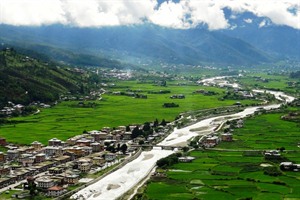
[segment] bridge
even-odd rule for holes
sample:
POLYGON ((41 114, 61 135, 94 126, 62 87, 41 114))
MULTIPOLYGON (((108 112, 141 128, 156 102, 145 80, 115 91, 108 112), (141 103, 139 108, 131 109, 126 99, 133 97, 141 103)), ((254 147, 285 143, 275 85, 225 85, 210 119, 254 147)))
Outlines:
POLYGON ((130 145, 133 147, 140 147, 144 149, 157 149, 168 150, 172 150, 172 151, 176 150, 180 150, 184 147, 176 146, 170 146, 160 145, 156 145, 145 144, 141 145, 130 145))

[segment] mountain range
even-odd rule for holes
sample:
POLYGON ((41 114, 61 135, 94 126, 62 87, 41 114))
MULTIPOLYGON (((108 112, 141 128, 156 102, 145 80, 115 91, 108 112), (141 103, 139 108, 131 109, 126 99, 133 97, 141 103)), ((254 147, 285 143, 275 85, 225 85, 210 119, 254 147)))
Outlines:
POLYGON ((53 59, 76 65, 92 65, 118 68, 129 63, 134 64, 147 62, 156 64, 161 62, 175 64, 186 64, 193 65, 204 64, 227 65, 243 65, 247 66, 265 63, 271 63, 279 60, 286 59, 300 60, 300 41, 299 37, 300 31, 291 27, 274 25, 268 18, 258 17, 246 12, 237 16, 230 20, 231 27, 227 29, 212 31, 208 30, 205 25, 190 29, 173 29, 145 23, 140 25, 123 26, 119 26, 96 28, 82 28, 58 25, 30 27, 26 26, 18 26, 0 25, 0 41, 5 45, 13 45, 19 47, 35 50, 48 56, 53 59))

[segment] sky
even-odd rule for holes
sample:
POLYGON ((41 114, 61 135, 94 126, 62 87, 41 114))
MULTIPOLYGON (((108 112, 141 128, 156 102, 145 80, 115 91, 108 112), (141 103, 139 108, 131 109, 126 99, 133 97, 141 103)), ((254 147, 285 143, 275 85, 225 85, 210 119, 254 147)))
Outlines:
MULTIPOLYGON (((230 28, 229 19, 226 19, 223 8, 227 8, 231 9, 233 13, 230 17, 234 18, 235 14, 239 14, 248 11, 259 17, 268 17, 274 24, 281 25, 286 25, 300 30, 300 0, 175 0, 171 1, 155 0, 0 0, 0 24, 5 24, 19 26, 38 26, 45 25, 60 24, 78 27, 97 27, 127 25, 149 23, 149 22, 160 26, 172 28, 183 29, 193 28, 201 24, 207 25, 208 29, 213 30, 225 29, 230 28)), ((245 23, 252 23, 252 19, 245 19, 245 23)), ((261 27, 266 24, 262 22, 259 26, 261 27)))

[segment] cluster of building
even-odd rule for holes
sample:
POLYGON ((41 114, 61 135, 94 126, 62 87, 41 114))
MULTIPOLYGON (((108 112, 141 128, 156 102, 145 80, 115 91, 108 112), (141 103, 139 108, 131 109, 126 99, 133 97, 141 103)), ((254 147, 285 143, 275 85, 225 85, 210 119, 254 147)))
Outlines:
POLYGON ((232 133, 223 133, 219 135, 215 134, 211 134, 204 137, 203 137, 201 141, 200 140, 201 146, 202 146, 206 148, 210 148, 214 147, 220 143, 222 141, 231 142, 233 140, 233 136, 232 133))
MULTIPOLYGON (((132 131, 136 126, 130 126, 126 128, 125 126, 120 126, 114 129, 105 127, 100 130, 94 130, 75 136, 64 141, 54 138, 48 140, 48 145, 45 146, 41 143, 37 141, 32 142, 30 146, 17 146, 7 143, 5 138, 0 138, 0 145, 4 146, 8 149, 6 153, 0 152, 0 188, 6 187, 17 182, 22 181, 30 177, 35 180, 33 182, 49 196, 59 196, 67 191, 67 186, 77 184, 82 173, 95 173, 109 163, 117 161, 118 155, 123 155, 124 152, 118 151, 111 152, 105 150, 110 146, 116 147, 124 144, 128 144, 129 148, 125 149, 127 153, 136 151, 137 147, 133 147, 141 140, 147 140, 144 142, 149 142, 165 133, 154 133, 146 139, 139 137, 132 140, 132 131), (130 132, 125 130, 129 128, 130 132)), ((142 130, 144 126, 138 126, 142 130)))
MULTIPOLYGON (((22 114, 26 106, 25 106, 21 104, 14 104, 14 103, 9 101, 7 104, 7 106, 3 107, 0 111, 0 115, 6 116, 10 116, 14 114, 18 115, 22 114)), ((39 102, 34 102, 29 105, 30 106, 36 106, 42 108, 50 108, 51 106, 47 104, 39 102)))
POLYGON ((18 104, 16 105, 12 103, 10 103, 9 106, 6 106, 1 109, 0 112, 1 115, 8 116, 12 115, 14 113, 21 114, 23 111, 25 107, 24 105, 18 104))
MULTIPOLYGON (((200 138, 199 142, 202 147, 206 148, 210 148, 214 147, 220 143, 222 141, 229 142, 233 141, 233 134, 229 132, 225 132, 220 134, 214 133, 210 134, 201 138, 200 138)), ((222 128, 225 130, 230 130, 230 128, 242 128, 244 123, 242 119, 237 120, 229 122, 232 124, 231 125, 227 125, 222 128)))

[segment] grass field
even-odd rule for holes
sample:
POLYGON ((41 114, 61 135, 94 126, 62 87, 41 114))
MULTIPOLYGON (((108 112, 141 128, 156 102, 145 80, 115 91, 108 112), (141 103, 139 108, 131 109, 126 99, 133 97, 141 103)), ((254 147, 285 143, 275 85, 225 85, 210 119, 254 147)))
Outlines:
POLYGON ((241 77, 239 78, 239 82, 243 85, 251 88, 256 87, 270 89, 278 89, 282 91, 284 91, 288 93, 293 93, 293 94, 300 90, 296 87, 290 87, 288 84, 288 82, 296 82, 299 80, 290 78, 288 76, 284 75, 270 75, 263 73, 255 73, 253 74, 248 74, 248 76, 241 77), (253 78, 255 77, 261 77, 261 79, 253 78), (268 80, 266 82, 262 81, 262 79, 268 80))
MULTIPOLYGON (((191 163, 179 163, 172 166, 166 172, 167 178, 152 178, 148 183, 143 195, 143 199, 189 199, 248 199, 263 200, 300 199, 300 176, 299 172, 291 172, 287 171, 283 172, 279 169, 279 165, 278 161, 266 160, 263 155, 263 150, 269 150, 284 147, 287 151, 281 153, 284 158, 295 163, 300 163, 300 150, 297 146, 299 139, 300 127, 297 122, 284 121, 280 117, 292 109, 288 109, 286 112, 261 115, 246 119, 243 128, 235 129, 233 133, 234 138, 234 142, 223 142, 217 146, 218 150, 194 151, 189 154, 197 158, 191 163), (270 175, 270 171, 278 173, 277 175, 270 175), (221 150, 226 148, 226 152, 221 150), (259 150, 254 152, 253 150, 259 150)), ((294 111, 299 109, 293 108, 294 111)))
POLYGON ((279 176, 270 176, 263 173, 267 169, 261 166, 262 163, 275 166, 278 171, 278 166, 265 160, 263 155, 245 158, 243 152, 227 152, 209 151, 203 152, 199 151, 195 151, 190 154, 198 158, 191 163, 180 163, 173 166, 167 172, 167 178, 154 178, 148 183, 143 200, 144 199, 205 199, 255 199, 268 200, 290 198, 299 198, 300 175, 296 172, 285 173, 279 176))
POLYGON ((256 117, 245 120, 244 127, 239 129, 235 129, 233 133, 234 137, 234 141, 229 143, 224 142, 219 145, 218 144, 218 148, 239 149, 260 149, 264 150, 269 149, 276 149, 284 146, 288 150, 299 150, 298 146, 299 138, 300 128, 299 124, 290 121, 282 120, 281 117, 286 113, 272 113, 274 114, 269 114, 257 116, 256 117))
MULTIPOLYGON (((46 144, 48 140, 54 137, 64 140, 72 136, 80 134, 85 130, 101 129, 103 126, 115 127, 122 125, 141 123, 148 121, 154 121, 156 118, 160 120, 164 119, 171 121, 179 114, 186 111, 217 107, 231 105, 237 101, 233 100, 220 101, 217 99, 221 96, 224 89, 209 87, 203 87, 195 85, 189 85, 179 86, 175 84, 178 82, 172 82, 166 87, 155 86, 151 84, 141 84, 131 81, 117 82, 115 87, 111 88, 111 91, 126 91, 127 89, 140 90, 149 97, 146 99, 138 99, 126 96, 120 96, 109 94, 103 95, 102 101, 95 101, 96 105, 92 108, 84 108, 78 106, 78 101, 73 101, 63 102, 50 109, 43 109, 39 114, 32 116, 12 118, 12 120, 18 123, 4 125, 0 126, 0 137, 4 137, 10 142, 22 144, 29 144, 36 140, 46 144), (200 89, 211 90, 219 93, 219 95, 211 96, 205 96, 201 94, 193 94, 194 91, 200 89), (174 102, 180 106, 176 108, 163 108, 162 105, 167 102, 174 102), (148 94, 148 91, 158 91, 160 90, 171 90, 170 94, 148 94), (172 99, 168 98, 173 94, 184 94, 186 99, 172 99)), ((258 103, 250 100, 240 101, 244 104, 258 103)))

